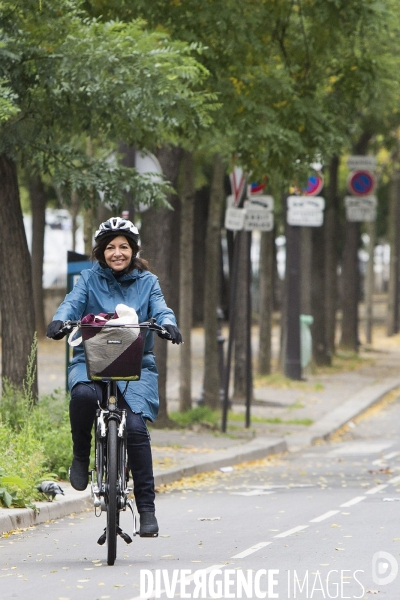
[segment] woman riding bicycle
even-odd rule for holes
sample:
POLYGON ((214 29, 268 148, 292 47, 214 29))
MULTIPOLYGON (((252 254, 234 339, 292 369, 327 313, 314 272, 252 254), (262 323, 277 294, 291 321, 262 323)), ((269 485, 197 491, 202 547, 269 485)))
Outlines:
MULTIPOLYGON (((91 269, 82 271, 81 277, 59 307, 47 329, 47 337, 60 340, 66 334, 60 331, 65 320, 77 320, 89 314, 114 313, 115 307, 121 303, 136 309, 140 323, 153 318, 168 331, 172 343, 180 344, 182 340, 173 311, 167 307, 156 276, 149 271, 147 262, 139 257, 138 230, 132 222, 115 216, 101 224, 96 232, 92 258, 96 261, 91 269)), ((159 533, 154 504, 155 495, 150 438, 146 425, 146 420, 154 421, 158 412, 158 375, 153 351, 154 341, 153 331, 147 333, 140 381, 129 382, 124 394, 126 382, 119 382, 118 407, 127 411, 127 447, 129 467, 133 475, 135 500, 140 517, 140 537, 154 537, 159 533)), ((91 433, 97 408, 105 389, 105 383, 89 381, 87 374, 83 346, 77 346, 69 369, 68 384, 71 391, 70 417, 73 446, 73 460, 70 471, 70 483, 77 490, 85 490, 88 484, 91 441, 91 433)))

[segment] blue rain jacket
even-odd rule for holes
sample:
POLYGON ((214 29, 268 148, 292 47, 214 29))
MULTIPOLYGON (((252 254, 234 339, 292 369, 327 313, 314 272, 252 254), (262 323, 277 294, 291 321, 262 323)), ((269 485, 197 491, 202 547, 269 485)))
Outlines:
MULTIPOLYGON (((81 276, 70 293, 65 298, 54 315, 53 320, 77 320, 88 314, 112 313, 120 302, 136 309, 140 323, 154 317, 157 324, 162 325, 171 324, 176 326, 176 320, 173 311, 167 307, 157 277, 148 271, 138 271, 137 269, 116 279, 110 268, 103 268, 96 262, 91 269, 83 270, 81 276)), ((125 398, 132 411, 141 414, 152 421, 156 418, 159 406, 158 389, 158 374, 153 350, 154 344, 154 332, 147 333, 142 366, 141 380, 129 382, 125 398)), ((73 358, 69 368, 68 382, 70 391, 78 383, 92 384, 87 375, 83 346, 82 344, 74 348, 73 358)), ((125 390, 126 382, 122 381, 118 383, 121 392, 125 390)))

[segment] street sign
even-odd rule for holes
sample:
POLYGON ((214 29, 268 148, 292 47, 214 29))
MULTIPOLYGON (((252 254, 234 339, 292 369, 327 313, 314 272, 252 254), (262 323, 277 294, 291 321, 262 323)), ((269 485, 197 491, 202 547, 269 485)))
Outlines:
POLYGON ((377 206, 377 200, 376 196, 367 196, 361 197, 345 196, 346 215, 346 219, 351 222, 372 222, 376 220, 377 206))
POLYGON ((356 171, 360 170, 373 171, 375 170, 377 162, 375 156, 367 156, 355 155, 349 157, 347 161, 347 165, 350 171, 356 171))
POLYGON ((227 207, 225 214, 225 224, 224 222, 225 229, 233 231, 239 231, 244 228, 245 216, 246 212, 244 208, 231 207, 227 207))
POLYGON ((273 212, 264 208, 255 206, 252 203, 246 208, 245 213, 244 227, 245 231, 252 231, 256 230, 263 231, 272 231, 274 224, 274 217, 273 212))
POLYGON ((247 187, 249 187, 249 191, 248 195, 251 196, 249 195, 261 194, 264 189, 265 189, 266 185, 266 178, 264 178, 262 183, 257 182, 253 182, 247 187))
POLYGON ((373 173, 369 171, 365 170, 358 170, 350 173, 348 180, 348 188, 351 193, 356 196, 367 196, 373 193, 376 183, 375 177, 373 173))
POLYGON ((251 196, 248 201, 248 206, 258 206, 264 209, 269 211, 273 211, 274 207, 274 200, 272 196, 263 195, 260 195, 256 196, 251 196))
POLYGON ((325 202, 324 198, 317 196, 310 197, 308 196, 299 196, 296 195, 287 197, 287 207, 290 209, 318 210, 322 211, 325 207, 325 202))
POLYGON ((325 202, 324 198, 316 196, 289 196, 287 200, 287 223, 292 226, 320 227, 323 223, 323 210, 325 206, 325 202))
POLYGON ((307 186, 303 191, 304 195, 309 196, 317 196, 322 190, 324 185, 324 181, 323 177, 321 173, 315 173, 308 178, 307 186))
POLYGON ((320 227, 323 223, 323 211, 319 210, 311 209, 307 209, 293 208, 287 210, 287 223, 292 226, 320 227))
POLYGON ((243 169, 239 167, 234 167, 232 172, 230 175, 230 179, 232 192, 234 199, 234 205, 238 205, 243 194, 245 183, 245 179, 243 169))

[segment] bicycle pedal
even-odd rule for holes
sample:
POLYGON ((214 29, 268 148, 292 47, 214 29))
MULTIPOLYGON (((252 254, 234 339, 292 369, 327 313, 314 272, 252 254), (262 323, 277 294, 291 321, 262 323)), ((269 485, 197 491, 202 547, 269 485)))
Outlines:
POLYGON ((132 543, 132 538, 126 533, 121 530, 122 529, 118 527, 117 530, 117 534, 128 544, 132 543))
POLYGON ((106 528, 103 533, 100 537, 97 542, 100 545, 104 545, 106 540, 106 528))

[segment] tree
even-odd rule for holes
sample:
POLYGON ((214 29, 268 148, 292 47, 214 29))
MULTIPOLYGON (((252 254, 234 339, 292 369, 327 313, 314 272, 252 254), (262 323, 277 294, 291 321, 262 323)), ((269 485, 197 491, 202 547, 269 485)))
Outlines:
POLYGON ((13 270, 5 269, 0 284, 3 329, 2 344, 3 377, 21 386, 34 329, 31 271, 19 200, 17 170, 20 163, 27 160, 44 172, 50 172, 56 184, 70 191, 75 190, 88 204, 102 193, 116 204, 124 201, 126 191, 133 188, 138 202, 164 204, 166 187, 155 184, 132 169, 111 164, 105 156, 98 158, 87 156, 74 143, 74 136, 83 132, 91 139, 100 136, 116 146, 121 138, 141 146, 150 141, 154 143, 174 133, 192 129, 198 130, 210 123, 208 105, 211 97, 199 90, 207 71, 190 56, 190 48, 182 43, 170 41, 165 33, 152 33, 145 30, 142 23, 102 23, 84 17, 77 2, 61 0, 55 8, 44 2, 41 8, 34 0, 4 1, 0 7, 0 29, 2 36, 0 79, 8 84, 0 88, 1 105, 0 168, 2 176, 0 195, 0 234, 3 264, 7 261, 6 249, 13 248, 13 270), (18 300, 12 299, 18 289, 18 300))
POLYGON ((182 167, 181 216, 180 257, 180 306, 179 322, 184 344, 180 350, 180 402, 179 407, 180 411, 190 410, 192 406, 191 379, 191 332, 193 321, 193 261, 194 249, 193 245, 194 235, 195 184, 194 179, 194 164, 192 152, 186 151, 183 156, 182 167))

